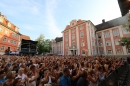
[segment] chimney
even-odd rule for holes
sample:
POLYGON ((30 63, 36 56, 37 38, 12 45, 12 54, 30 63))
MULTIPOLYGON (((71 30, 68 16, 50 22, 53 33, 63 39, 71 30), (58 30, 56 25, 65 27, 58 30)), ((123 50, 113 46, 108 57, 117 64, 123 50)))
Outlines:
POLYGON ((104 20, 103 18, 102 23, 105 23, 105 19, 104 20))

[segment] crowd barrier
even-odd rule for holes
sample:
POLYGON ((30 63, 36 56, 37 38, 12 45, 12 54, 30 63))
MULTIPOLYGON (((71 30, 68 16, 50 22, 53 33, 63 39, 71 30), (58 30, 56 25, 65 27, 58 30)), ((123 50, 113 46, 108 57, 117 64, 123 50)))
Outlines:
POLYGON ((98 86, 115 86, 119 86, 119 85, 121 81, 119 81, 124 79, 120 79, 121 77, 121 75, 122 77, 124 73, 124 77, 128 70, 128 66, 129 67, 127 62, 122 66, 118 67, 115 71, 111 72, 106 78, 106 79, 101 82, 100 82, 98 86), (110 84, 111 84, 112 85, 110 85, 110 84))

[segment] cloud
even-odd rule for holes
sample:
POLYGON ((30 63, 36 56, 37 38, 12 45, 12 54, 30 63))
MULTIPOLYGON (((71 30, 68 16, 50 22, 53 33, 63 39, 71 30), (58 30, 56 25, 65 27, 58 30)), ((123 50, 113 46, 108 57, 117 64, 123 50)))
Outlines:
POLYGON ((57 4, 56 0, 46 0, 46 16, 47 22, 46 23, 48 28, 47 29, 50 33, 50 37, 55 37, 53 36, 57 37, 55 36, 61 36, 61 31, 57 25, 54 15, 55 15, 55 11, 57 7, 58 3, 57 4))

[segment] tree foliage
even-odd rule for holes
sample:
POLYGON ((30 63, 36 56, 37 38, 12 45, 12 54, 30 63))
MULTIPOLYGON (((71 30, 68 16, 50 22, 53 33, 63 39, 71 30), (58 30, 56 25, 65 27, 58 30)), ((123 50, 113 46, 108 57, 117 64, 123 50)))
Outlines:
POLYGON ((37 46, 37 48, 38 54, 42 54, 44 52, 50 52, 51 50, 51 41, 49 39, 45 39, 44 35, 43 34, 39 34, 41 35, 35 40, 38 41, 37 46))
MULTIPOLYGON (((120 45, 123 46, 125 46, 127 49, 130 48, 130 37, 122 37, 120 41, 120 45)), ((130 13, 128 16, 128 24, 124 24, 123 27, 125 27, 127 30, 128 31, 130 32, 130 13)))

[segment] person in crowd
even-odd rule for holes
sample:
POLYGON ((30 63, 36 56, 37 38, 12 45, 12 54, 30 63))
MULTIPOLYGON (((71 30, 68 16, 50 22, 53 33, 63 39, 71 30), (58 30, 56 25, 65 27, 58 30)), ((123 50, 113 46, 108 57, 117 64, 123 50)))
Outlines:
POLYGON ((68 68, 64 68, 63 73, 63 75, 60 80, 60 86, 71 86, 71 85, 70 72, 68 68))
POLYGON ((4 70, 0 70, 0 82, 2 85, 5 81, 5 71, 4 70))
POLYGON ((90 85, 88 86, 98 86, 98 73, 94 72, 91 68, 89 69, 88 70, 88 79, 90 83, 90 85))
POLYGON ((105 79, 105 75, 103 71, 103 67, 102 66, 98 68, 99 70, 99 83, 105 79))
POLYGON ((78 81, 77 82, 76 86, 88 86, 89 84, 88 80, 87 79, 87 74, 86 70, 83 70, 81 73, 81 75, 78 81))
POLYGON ((7 86, 42 86, 46 85, 59 86, 78 86, 82 85, 82 83, 85 83, 86 86, 89 84, 91 86, 97 86, 97 84, 98 84, 106 78, 114 71, 118 68, 125 64, 125 59, 121 58, 115 58, 109 57, 111 58, 96 56, 91 56, 87 57, 83 56, 14 56, 0 55, 0 86, 4 85, 7 86), (80 82, 81 84, 79 85, 80 82), (86 80, 86 84, 85 82, 86 80))

